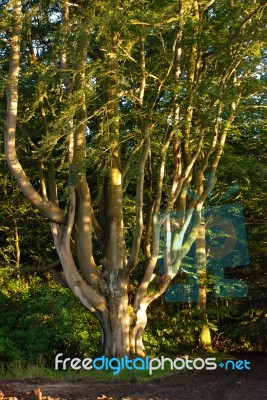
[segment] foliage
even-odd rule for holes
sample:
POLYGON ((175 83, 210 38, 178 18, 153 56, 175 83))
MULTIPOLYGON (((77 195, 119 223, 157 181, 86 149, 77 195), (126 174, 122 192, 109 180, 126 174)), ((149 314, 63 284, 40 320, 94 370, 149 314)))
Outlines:
POLYGON ((52 367, 55 355, 61 352, 71 357, 77 356, 84 357, 88 356, 93 357, 100 353, 100 339, 98 323, 84 308, 77 303, 71 291, 54 282, 49 274, 41 278, 32 276, 27 279, 8 269, 1 268, 0 273, 0 284, 1 288, 0 297, 1 322, 0 335, 0 358, 2 363, 20 362, 24 364, 35 364, 44 359, 46 364, 52 367))
MULTIPOLYGON (((244 207, 250 262, 249 266, 230 268, 226 276, 241 279, 248 285, 248 297, 237 299, 229 299, 223 304, 224 315, 220 319, 218 326, 219 331, 223 332, 224 340, 229 339, 225 349, 241 349, 261 351, 266 352, 267 347, 266 338, 266 333, 267 316, 265 310, 267 301, 266 290, 266 250, 267 230, 266 207, 267 178, 266 155, 267 145, 265 127, 266 112, 264 107, 248 101, 245 106, 236 123, 235 129, 229 138, 226 150, 218 176, 220 190, 231 183, 237 185, 238 189, 234 200, 241 200, 244 207)), ((266 104, 266 86, 256 86, 255 97, 257 103, 261 97, 266 104)))

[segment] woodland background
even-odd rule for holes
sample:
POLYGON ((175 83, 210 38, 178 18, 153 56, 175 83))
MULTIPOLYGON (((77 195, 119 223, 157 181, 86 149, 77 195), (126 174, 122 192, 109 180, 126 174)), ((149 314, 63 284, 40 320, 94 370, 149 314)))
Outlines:
MULTIPOLYGON (((55 355, 60 352, 72 357, 95 357, 101 353, 101 342, 98 322, 78 301, 64 283, 61 268, 52 238, 49 225, 38 211, 25 200, 10 173, 5 159, 3 135, 1 131, 0 142, 0 363, 2 369, 13 363, 31 364, 41 361, 52 367, 55 355)), ((266 211, 267 175, 266 98, 266 52, 261 52, 260 44, 253 49, 259 74, 248 82, 246 90, 257 94, 243 102, 231 127, 217 173, 217 180, 212 195, 215 200, 229 193, 219 204, 243 203, 250 261, 248 265, 230 267, 225 270, 226 278, 241 279, 248 286, 248 296, 241 298, 214 297, 214 280, 212 272, 208 272, 207 299, 207 317, 212 336, 213 350, 229 352, 238 351, 266 352, 267 346, 267 282, 266 278, 267 254, 267 215, 266 211)), ((50 63, 49 43, 41 38, 57 33, 56 20, 48 20, 43 13, 31 30, 41 44, 40 57, 41 62, 35 64, 31 73, 20 82, 21 104, 20 117, 18 124, 17 152, 36 189, 40 191, 39 184, 40 172, 34 163, 39 156, 46 157, 50 143, 31 133, 37 129, 41 118, 36 112, 40 105, 36 96, 36 82, 52 88, 50 95, 54 97, 52 77, 47 73, 46 62, 50 63), (39 150, 34 149, 36 144, 40 145, 39 150)), ((144 336, 144 342, 148 356, 167 355, 197 354, 202 351, 199 346, 199 335, 203 322, 203 316, 196 303, 190 300, 183 302, 167 302, 163 295, 150 305, 148 311, 148 323, 144 336)), ((0 125, 4 127, 6 98, 5 91, 6 82, 4 74, 8 71, 9 57, 5 41, 0 40, 1 59, 0 82, 0 125)), ((132 211, 135 194, 130 185, 129 196, 125 197, 124 214, 128 217, 132 211)), ((220 20, 212 38, 216 46, 229 33, 221 29, 220 20)), ((29 54, 25 44, 22 48, 24 67, 34 52, 29 54)), ((186 283, 189 275, 181 271, 175 279, 179 283, 186 283)), ((100 152, 106 152, 101 143, 94 155, 93 164, 98 162, 100 152)), ((90 170, 94 166, 88 168, 87 179, 94 189, 95 182, 90 170)), ((134 230, 134 218, 129 217, 127 224, 128 233, 134 230)), ((125 102, 123 111, 126 115, 132 111, 130 103, 125 102)), ((156 42, 152 38, 151 56, 158 51, 156 42)), ((59 155, 64 145, 59 141, 54 153, 59 155)), ((140 272, 137 267, 131 281, 138 281, 140 272)), ((58 171, 64 179, 66 172, 61 164, 58 171)), ((157 139, 152 150, 157 154, 157 139)), ((60 120, 54 129, 60 131, 60 120)), ((238 14, 238 5, 231 11, 238 14)), ((6 2, 1 1, 2 11, 6 2)), ((51 16, 56 11, 51 7, 51 16)), ((155 25, 159 15, 155 15, 155 25)), ((172 175, 171 169, 165 173, 172 175)), ((62 194, 61 202, 66 200, 62 194)), ((48 5, 43 1, 44 9, 48 5)), ((49 102, 44 106, 49 108, 49 102)), ((94 135, 94 120, 92 120, 94 135)))

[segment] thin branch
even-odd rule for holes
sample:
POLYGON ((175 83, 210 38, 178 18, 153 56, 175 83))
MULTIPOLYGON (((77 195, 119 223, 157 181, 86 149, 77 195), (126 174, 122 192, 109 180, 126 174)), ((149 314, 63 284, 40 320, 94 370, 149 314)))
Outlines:
POLYGON ((126 275, 136 266, 138 258, 144 225, 143 224, 143 198, 145 171, 145 165, 149 154, 150 146, 149 128, 148 126, 146 137, 143 145, 143 149, 139 163, 138 177, 137 181, 136 190, 136 228, 132 246, 131 253, 129 260, 125 268, 126 275))
POLYGON ((144 140, 144 139, 139 143, 137 144, 129 156, 123 168, 122 173, 122 184, 124 180, 127 173, 129 169, 133 158, 137 151, 143 146, 144 140))

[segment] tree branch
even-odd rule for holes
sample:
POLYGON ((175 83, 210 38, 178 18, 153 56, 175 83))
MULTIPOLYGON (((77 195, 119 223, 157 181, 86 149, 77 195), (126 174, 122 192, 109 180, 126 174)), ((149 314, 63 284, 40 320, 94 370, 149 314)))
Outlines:
POLYGON ((22 27, 22 22, 21 1, 17 0, 14 5, 13 16, 14 20, 13 29, 11 40, 11 54, 9 74, 6 92, 7 96, 7 113, 6 124, 4 132, 5 148, 6 157, 10 170, 26 199, 31 202, 32 205, 38 209, 51 221, 59 223, 65 223, 65 213, 58 206, 42 198, 39 194, 33 187, 27 177, 17 157, 16 150, 16 145, 15 141, 16 137, 16 124, 18 104, 18 82, 20 58, 20 43, 22 27))

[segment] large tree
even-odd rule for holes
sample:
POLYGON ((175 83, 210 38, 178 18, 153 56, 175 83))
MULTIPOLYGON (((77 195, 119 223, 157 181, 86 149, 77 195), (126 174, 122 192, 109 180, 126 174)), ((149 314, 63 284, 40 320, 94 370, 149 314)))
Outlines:
MULTIPOLYGON (((3 55, 10 60, 6 86, 7 105, 5 129, 5 149, 8 165, 23 194, 46 218, 51 225, 54 242, 69 287, 100 322, 103 340, 103 351, 106 356, 144 355, 142 337, 147 321, 147 306, 164 293, 178 272, 182 261, 197 237, 203 206, 215 182, 215 176, 227 136, 245 98, 255 95, 253 80, 262 78, 260 68, 263 51, 265 1, 215 1, 185 0, 151 1, 125 0, 60 2, 44 0, 40 2, 14 0, 1 3, 3 27, 1 50, 3 55), (29 142, 18 157, 16 149, 16 133, 29 142), (164 271, 159 270, 158 259, 164 255, 164 271), (35 162, 37 171, 28 173, 35 162)), ((7 69, 4 61, 2 71, 7 69)))

